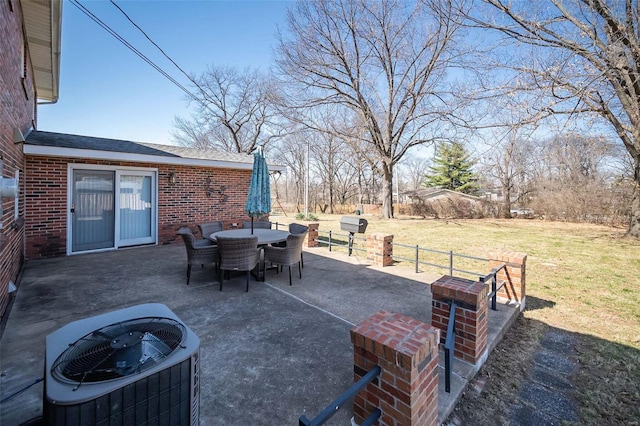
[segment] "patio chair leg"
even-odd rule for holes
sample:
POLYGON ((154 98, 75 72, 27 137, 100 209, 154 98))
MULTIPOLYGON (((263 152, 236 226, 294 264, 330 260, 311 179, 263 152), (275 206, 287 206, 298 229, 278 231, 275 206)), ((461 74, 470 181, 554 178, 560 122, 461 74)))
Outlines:
POLYGON ((191 266, 193 265, 189 264, 187 270, 187 285, 189 285, 191 269, 191 266))
POLYGON ((302 268, 304 267, 303 256, 302 252, 301 255, 301 261, 300 263, 302 268))
POLYGON ((298 262, 299 270, 299 276, 300 280, 302 278, 301 276, 302 262, 298 262))
POLYGON ((288 266, 289 272, 289 280, 290 286, 292 285, 291 270, 291 265, 288 266))
POLYGON ((249 288, 249 281, 250 271, 247 271, 246 276, 246 292, 248 292, 249 288))
POLYGON ((224 271, 222 270, 220 270, 218 274, 219 282, 220 282, 220 286, 219 290, 220 292, 222 291, 223 281, 223 275, 224 271))

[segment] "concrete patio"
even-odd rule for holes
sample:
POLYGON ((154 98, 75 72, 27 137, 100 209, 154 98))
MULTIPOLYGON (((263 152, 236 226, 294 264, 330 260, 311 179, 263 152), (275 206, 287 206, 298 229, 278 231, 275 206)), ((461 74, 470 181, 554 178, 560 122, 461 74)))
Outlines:
MULTIPOLYGON (((265 283, 251 280, 249 293, 245 293, 244 276, 231 277, 220 293, 212 266, 193 267, 190 286, 185 286, 186 254, 183 245, 173 244, 49 259, 28 262, 21 277, 19 289, 1 340, 0 360, 2 400, 43 376, 46 336, 69 322, 139 304, 153 302, 166 304, 200 339, 200 425, 296 425, 302 413, 311 419, 353 383, 353 351, 348 330, 379 310, 398 312, 429 324, 431 317, 431 296, 429 283, 440 277, 394 266, 383 268, 369 266, 365 258, 329 251, 325 248, 305 249, 302 281, 294 268, 293 286, 288 286, 288 274, 268 271, 265 283)), ((0 406, 0 425, 41 424, 44 385, 40 382, 0 406)), ((451 394, 444 391, 444 369, 440 367, 439 418, 444 422, 475 372, 474 366, 455 360, 451 394)), ((489 349, 493 349, 518 314, 519 308, 500 304, 497 311, 489 311, 489 349)), ((350 424, 351 406, 345 406, 328 424, 350 424)), ((445 365, 440 351, 440 366, 445 365)))

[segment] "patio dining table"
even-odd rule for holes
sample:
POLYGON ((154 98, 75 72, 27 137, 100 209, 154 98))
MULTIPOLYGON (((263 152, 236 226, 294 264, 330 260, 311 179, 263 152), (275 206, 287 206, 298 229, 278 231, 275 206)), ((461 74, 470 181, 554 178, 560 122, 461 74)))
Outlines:
MULTIPOLYGON (((254 228, 252 235, 251 229, 245 228, 237 229, 214 232, 209 237, 210 240, 215 242, 218 236, 229 238, 244 238, 254 236, 258 237, 258 246, 262 246, 286 241, 289 234, 289 232, 285 231, 260 228, 254 228)), ((263 269, 264 259, 264 255, 261 251, 260 260, 257 267, 253 272, 254 277, 258 280, 264 281, 266 277, 260 276, 263 269)))
POLYGON ((244 238, 252 236, 258 236, 258 245, 266 245, 286 241, 289 234, 290 233, 286 231, 258 228, 254 228, 252 235, 251 229, 245 228, 239 229, 220 231, 213 233, 209 236, 209 240, 215 241, 218 236, 229 238, 244 238))

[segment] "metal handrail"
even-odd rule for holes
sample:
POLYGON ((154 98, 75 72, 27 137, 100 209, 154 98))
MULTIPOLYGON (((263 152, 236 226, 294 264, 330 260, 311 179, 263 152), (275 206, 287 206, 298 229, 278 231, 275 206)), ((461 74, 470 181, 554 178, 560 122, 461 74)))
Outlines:
MULTIPOLYGON (((381 366, 376 366, 366 374, 349 388, 341 395, 324 409, 316 416, 310 420, 304 415, 300 416, 299 421, 299 426, 320 426, 327 422, 343 405, 354 397, 363 389, 380 375, 381 371, 381 366)), ((381 416, 381 410, 377 407, 360 426, 371 425, 381 416)))
POLYGON ((506 270, 507 266, 505 262, 497 268, 493 268, 491 272, 485 276, 480 276, 479 279, 480 282, 486 283, 487 280, 491 279, 491 291, 488 295, 488 298, 491 299, 491 309, 495 311, 497 308, 497 294, 500 289, 506 284, 506 281, 502 280, 499 286, 497 284, 497 275, 502 269, 506 270))
POLYGON ((455 301, 451 301, 450 306, 449 319, 447 329, 447 334, 444 347, 445 357, 445 391, 450 394, 451 386, 451 372, 453 365, 453 360, 455 341, 455 317, 456 305, 455 301))
POLYGON ((315 239, 316 243, 327 245, 330 251, 332 251, 332 247, 347 247, 350 256, 352 250, 363 252, 367 252, 365 248, 353 246, 353 242, 357 240, 362 241, 366 241, 366 238, 354 235, 353 236, 349 233, 341 233, 330 231, 318 231, 319 235, 323 233, 328 235, 328 240, 320 239, 321 238, 315 239), (343 237, 347 237, 347 243, 339 242, 334 242, 334 236, 337 236, 343 237))

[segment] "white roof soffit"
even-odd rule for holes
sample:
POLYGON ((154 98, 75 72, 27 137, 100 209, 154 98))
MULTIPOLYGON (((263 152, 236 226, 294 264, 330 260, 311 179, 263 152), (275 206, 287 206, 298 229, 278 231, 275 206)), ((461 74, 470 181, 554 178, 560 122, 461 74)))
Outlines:
MULTIPOLYGON (((134 162, 139 162, 191 166, 197 166, 217 168, 233 169, 252 170, 253 166, 253 162, 239 162, 216 160, 186 158, 177 156, 157 156, 145 154, 124 153, 118 152, 47 146, 24 144, 23 149, 24 154, 44 156, 77 158, 134 162)), ((269 164, 269 172, 286 172, 286 166, 269 164)))
POLYGON ((61 41, 62 0, 20 0, 24 19, 24 25, 30 57, 33 69, 38 100, 54 103, 58 101, 59 94, 59 78, 61 41))

